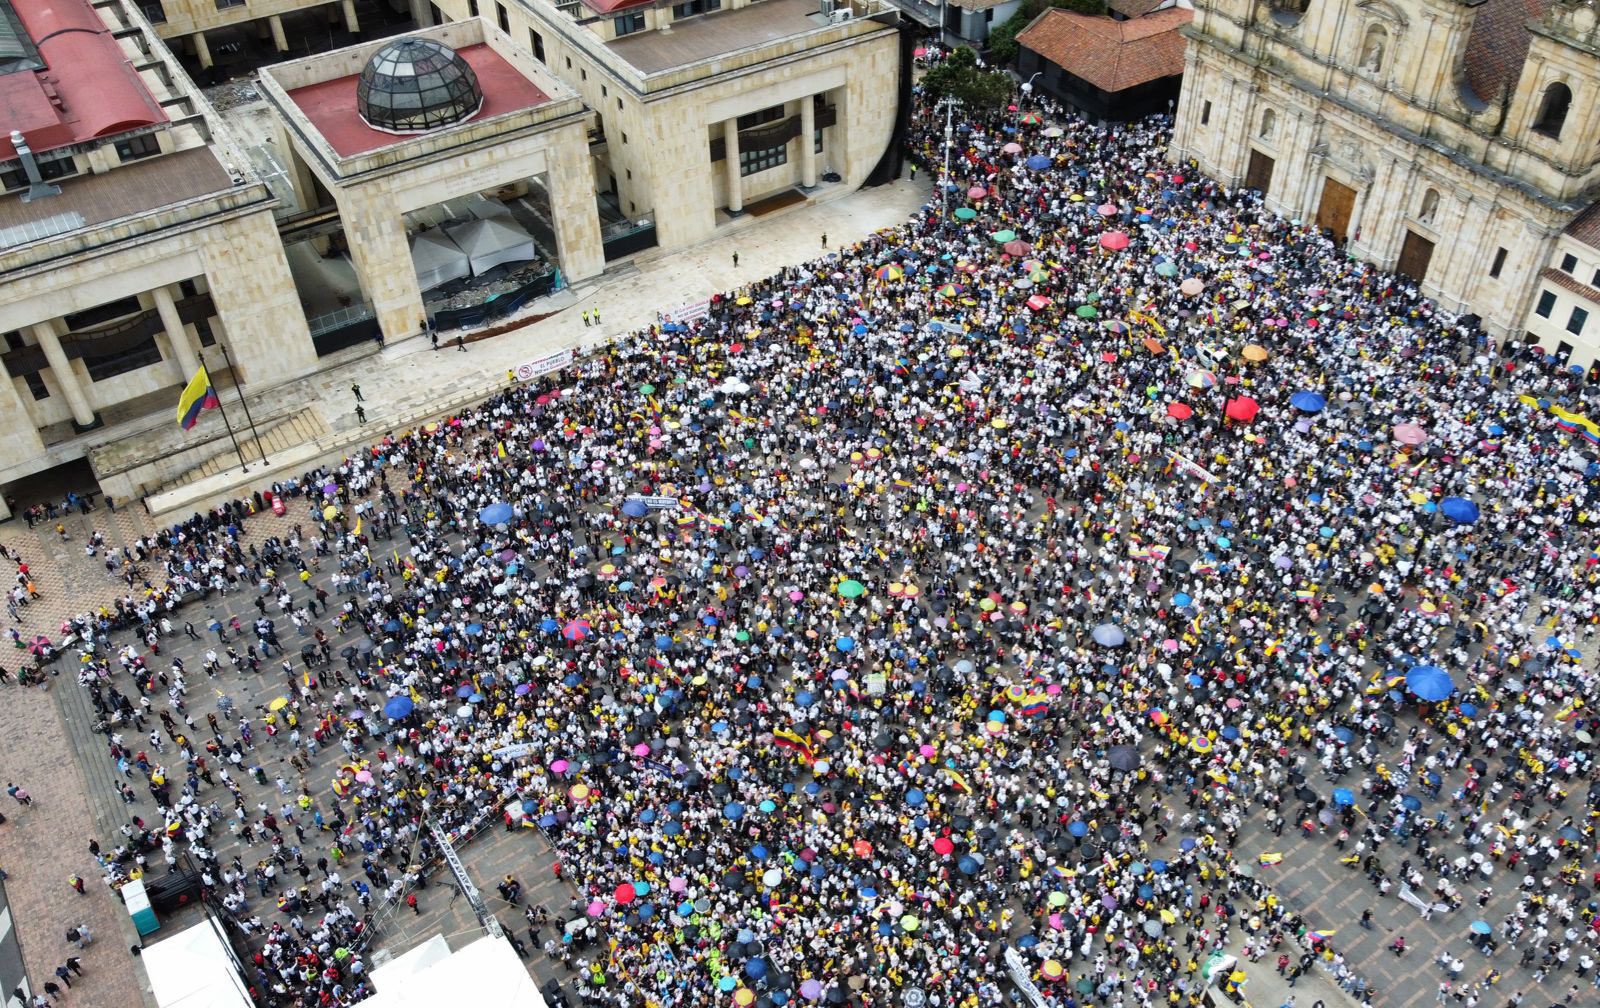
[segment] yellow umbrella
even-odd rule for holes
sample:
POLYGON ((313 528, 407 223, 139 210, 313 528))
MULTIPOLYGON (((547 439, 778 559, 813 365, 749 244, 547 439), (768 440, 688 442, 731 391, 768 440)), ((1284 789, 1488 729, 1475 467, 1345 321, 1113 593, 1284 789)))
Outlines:
POLYGON ((269 711, 276 712, 281 710, 290 703, 287 697, 280 696, 272 700, 268 706, 269 711))
POLYGON ((338 513, 338 509, 332 505, 324 507, 323 516, 325 520, 333 520, 338 513))
POLYGON ((1244 347, 1242 351, 1242 355, 1247 361, 1258 362, 1264 361, 1268 359, 1270 354, 1265 348, 1255 344, 1249 344, 1244 347))

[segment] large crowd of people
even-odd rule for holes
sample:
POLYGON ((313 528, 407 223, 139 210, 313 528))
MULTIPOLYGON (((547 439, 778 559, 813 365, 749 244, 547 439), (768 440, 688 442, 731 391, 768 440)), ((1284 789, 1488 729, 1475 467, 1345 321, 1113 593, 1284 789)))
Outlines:
MULTIPOLYGON (((1009 958, 1049 1006, 1185 1004, 1240 977, 1212 953, 1243 941, 1288 975, 1320 963, 1359 999, 1373 994, 1339 947, 1358 922, 1303 919, 1274 895, 1265 876, 1277 853, 1239 847, 1241 832, 1294 832, 1335 841, 1398 913, 1442 913, 1499 888, 1505 910, 1476 940, 1507 976, 1595 977, 1593 672, 1581 658, 1597 626, 1593 387, 1533 347, 1498 348, 1400 278, 1347 258, 1329 238, 1165 158, 1166 120, 1096 127, 1031 96, 1025 105, 973 117, 956 131, 951 183, 908 223, 718 299, 706 318, 635 332, 555 373, 286 488, 297 533, 245 551, 229 522, 201 522, 148 547, 177 587, 249 595, 262 619, 189 630, 219 638, 208 661, 285 677, 283 703, 202 720, 185 707, 185 673, 148 647, 103 645, 83 670, 121 770, 145 782, 168 817, 105 858, 109 871, 233 834, 272 837, 277 857, 255 866, 203 858, 208 881, 244 928, 268 939, 252 967, 264 1004, 347 1005, 366 995, 361 935, 371 907, 402 900, 433 851, 422 817, 459 830, 484 817, 545 833, 576 893, 545 948, 570 966, 569 998, 611 1006, 992 1004, 1015 983, 1009 958), (244 802, 236 783, 261 736, 347 754, 334 781, 278 782, 282 807, 244 802)), ((912 144, 926 166, 943 161, 943 127, 922 116, 912 144)), ((168 598, 126 602, 159 647, 168 598)))

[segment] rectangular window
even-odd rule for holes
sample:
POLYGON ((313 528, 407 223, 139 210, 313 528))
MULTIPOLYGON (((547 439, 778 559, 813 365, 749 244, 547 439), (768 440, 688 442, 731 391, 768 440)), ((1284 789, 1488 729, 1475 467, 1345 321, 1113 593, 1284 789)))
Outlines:
POLYGON ((145 134, 120 141, 115 144, 115 149, 121 161, 125 163, 160 154, 160 147, 158 137, 154 134, 145 134))
POLYGON ((26 344, 20 332, 14 330, 5 333, 4 338, 7 349, 14 351, 23 349, 26 344))
POLYGON ((814 151, 817 155, 823 153, 823 130, 819 128, 814 131, 814 151))
POLYGON ((32 373, 24 376, 24 380, 34 400, 39 401, 49 398, 49 393, 40 373, 32 373))
POLYGON ((246 0, 215 0, 215 6, 217 10, 224 10, 245 5, 246 0))
POLYGON ((719 10, 721 6, 721 0, 688 0, 688 2, 678 3, 672 7, 674 20, 686 18, 719 10))
POLYGON ((1541 292, 1535 311, 1538 316, 1544 318, 1549 318, 1553 310, 1556 300, 1556 296, 1554 292, 1546 290, 1541 292))
POLYGON ((207 319, 196 319, 193 324, 201 346, 208 347, 215 345, 216 339, 207 319))
POLYGON ((1507 250, 1502 247, 1497 249, 1488 274, 1493 278, 1500 277, 1507 255, 1507 250))
POLYGON ((740 151, 741 176, 749 176, 787 164, 787 144, 763 150, 740 151))
POLYGON ((1566 330, 1570 333, 1577 335, 1581 334, 1584 327, 1587 321, 1588 315, 1587 310, 1580 307, 1574 307, 1567 323, 1566 330))
POLYGON ((153 335, 136 346, 102 357, 85 354, 82 358, 90 379, 96 382, 105 380, 159 363, 162 359, 153 335))
POLYGON ((1560 270, 1565 273, 1572 274, 1578 265, 1577 257, 1569 253, 1564 255, 1559 266, 1560 270))
POLYGON ((545 57, 544 41, 540 33, 530 28, 529 32, 530 44, 536 59, 542 63, 546 62, 545 57))
POLYGON ((642 11, 633 11, 614 18, 614 35, 619 37, 645 30, 645 17, 642 11))
POLYGON ((738 129, 743 130, 753 129, 764 124, 781 120, 785 117, 785 110, 783 105, 776 105, 759 111, 738 117, 737 124, 738 129))
POLYGON ((468 9, 469 17, 475 18, 479 16, 478 0, 468 0, 468 9))
POLYGON ((157 0, 154 2, 148 2, 142 5, 142 10, 149 21, 153 24, 160 24, 166 22, 167 16, 162 4, 157 0))
POLYGON ((1212 105, 1211 101, 1207 100, 1202 103, 1200 119, 1201 126, 1208 125, 1212 109, 1212 105))
POLYGON ((510 29, 508 12, 504 4, 496 3, 497 22, 502 32, 509 33, 510 29))
MULTIPOLYGON (((69 154, 46 155, 36 155, 36 163, 41 177, 45 182, 78 174, 75 159, 69 154)), ((20 162, 9 162, 0 172, 0 184, 8 191, 26 188, 29 183, 20 162)))

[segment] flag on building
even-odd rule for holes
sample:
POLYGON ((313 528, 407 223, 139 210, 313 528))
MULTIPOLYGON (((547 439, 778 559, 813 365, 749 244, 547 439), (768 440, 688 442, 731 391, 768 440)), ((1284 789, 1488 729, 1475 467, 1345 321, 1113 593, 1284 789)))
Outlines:
POLYGON ((220 402, 209 380, 206 368, 202 364, 181 393, 176 412, 177 421, 184 430, 192 429, 202 411, 220 407, 220 402))

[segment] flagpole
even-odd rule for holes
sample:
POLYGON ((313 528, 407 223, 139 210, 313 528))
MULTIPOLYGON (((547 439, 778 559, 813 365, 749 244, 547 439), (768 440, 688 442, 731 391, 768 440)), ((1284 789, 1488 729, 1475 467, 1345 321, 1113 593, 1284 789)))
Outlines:
POLYGON ((258 450, 264 465, 270 464, 260 440, 258 431, 248 408, 248 404, 231 363, 231 359, 225 345, 219 343, 218 346, 222 353, 240 400, 258 450))
MULTIPOLYGON (((227 430, 236 452, 240 460, 243 472, 249 472, 248 464, 226 414, 220 395, 217 395, 217 407, 227 430)), ((210 385, 209 369, 205 365, 202 351, 201 360, 202 366, 206 372, 207 385, 210 385)))

